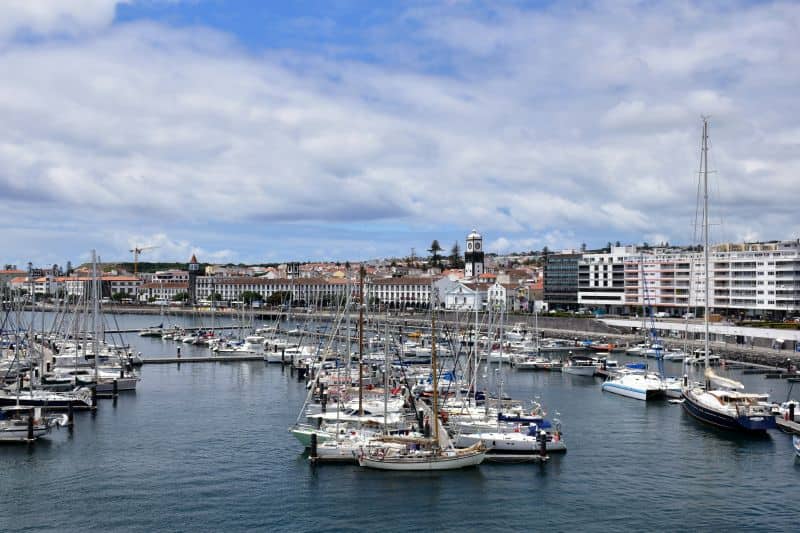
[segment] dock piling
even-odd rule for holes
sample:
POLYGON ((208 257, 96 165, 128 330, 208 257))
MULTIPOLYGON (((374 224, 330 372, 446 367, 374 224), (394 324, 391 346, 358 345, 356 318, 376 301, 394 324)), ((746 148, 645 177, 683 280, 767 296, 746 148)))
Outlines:
POLYGON ((30 408, 27 424, 27 442, 34 442, 34 426, 35 410, 32 408, 30 408))
POLYGON ((316 433, 311 433, 310 451, 310 455, 309 457, 312 464, 316 463, 318 459, 318 437, 316 433))

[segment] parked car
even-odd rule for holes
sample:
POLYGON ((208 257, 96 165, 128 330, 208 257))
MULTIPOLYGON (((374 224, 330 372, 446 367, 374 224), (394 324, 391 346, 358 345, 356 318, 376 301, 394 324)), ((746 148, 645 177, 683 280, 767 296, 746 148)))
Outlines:
POLYGON ((682 318, 687 319, 692 319, 696 318, 695 314, 690 312, 689 312, 682 314, 682 318))

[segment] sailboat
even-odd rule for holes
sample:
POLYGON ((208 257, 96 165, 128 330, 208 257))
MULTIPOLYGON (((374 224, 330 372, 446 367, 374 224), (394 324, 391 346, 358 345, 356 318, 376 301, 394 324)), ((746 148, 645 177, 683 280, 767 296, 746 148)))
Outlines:
MULTIPOLYGON (((658 363, 658 372, 648 372, 646 366, 641 370, 635 370, 627 367, 618 371, 617 375, 603 383, 601 387, 604 391, 635 399, 646 401, 658 399, 663 399, 668 392, 667 383, 664 376, 663 353, 663 347, 658 341, 651 307, 648 314, 648 304, 650 299, 647 287, 647 283, 644 273, 644 256, 642 255, 640 261, 640 274, 642 290, 642 306, 643 318, 642 329, 646 332, 648 344, 639 353, 646 356, 651 353, 658 363), (647 322, 648 315, 650 319, 649 328, 647 322)), ((680 386, 680 382, 676 383, 680 386)))
MULTIPOLYGON (((357 458, 360 466, 374 469, 402 471, 430 471, 458 469, 477 465, 484 461, 487 450, 481 441, 466 449, 455 449, 440 419, 438 402, 439 390, 434 385, 432 393, 432 404, 430 408, 422 407, 433 430, 433 438, 397 437, 384 437, 360 448, 357 458)), ((435 326, 436 305, 432 297, 431 308, 431 354, 432 382, 437 384, 437 336, 435 326)))
POLYGON ((709 258, 708 180, 708 120, 704 117, 703 124, 701 161, 704 192, 704 203, 703 216, 705 295, 704 301, 705 385, 689 384, 688 377, 684 375, 682 392, 684 409, 693 417, 705 423, 723 428, 750 433, 760 433, 777 426, 766 394, 755 394, 742 392, 744 385, 737 381, 716 375, 709 367, 709 299, 710 295, 709 258))
POLYGON ((0 442, 31 442, 49 433, 53 427, 62 427, 67 425, 68 419, 67 414, 55 415, 43 415, 41 408, 33 408, 25 406, 0 407, 0 442))

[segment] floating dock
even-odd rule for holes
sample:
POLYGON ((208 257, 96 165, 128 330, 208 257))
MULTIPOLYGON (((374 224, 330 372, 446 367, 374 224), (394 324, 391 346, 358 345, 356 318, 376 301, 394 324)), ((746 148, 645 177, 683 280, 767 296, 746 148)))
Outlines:
POLYGON ((779 429, 787 433, 791 433, 795 434, 800 435, 800 423, 793 421, 787 420, 783 418, 776 417, 776 422, 779 429))
POLYGON ((264 361, 264 355, 234 355, 232 356, 218 356, 178 357, 174 356, 164 357, 151 357, 142 359, 142 364, 162 364, 185 363, 204 363, 227 362, 256 361, 264 361))

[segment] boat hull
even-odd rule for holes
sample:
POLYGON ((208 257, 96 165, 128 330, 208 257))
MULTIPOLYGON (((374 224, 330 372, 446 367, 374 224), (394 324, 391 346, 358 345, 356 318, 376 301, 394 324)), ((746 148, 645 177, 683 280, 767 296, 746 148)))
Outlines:
POLYGON ((775 429, 776 427, 774 416, 732 416, 712 410, 700 404, 693 399, 691 395, 684 392, 683 397, 684 401, 683 404, 684 408, 690 415, 699 420, 706 423, 721 428, 746 433, 762 433, 770 429, 775 429))
MULTIPOLYGON (((17 425, 9 427, 4 427, 0 424, 0 442, 29 442, 28 434, 28 430, 26 426, 17 425)), ((42 425, 36 425, 33 429, 33 440, 34 440, 49 433, 49 428, 42 425)))
MULTIPOLYGON (((467 434, 459 435, 456 441, 456 446, 461 447, 468 447, 480 443, 487 447, 489 456, 494 453, 509 454, 522 454, 527 455, 540 452, 540 443, 534 438, 519 439, 507 434, 485 433, 480 433, 476 434, 467 434)), ((555 439, 549 434, 546 446, 546 452, 567 452, 566 443, 560 439, 555 439)))
POLYGON ((662 389, 656 389, 638 388, 626 386, 612 381, 606 381, 601 387, 603 391, 643 401, 647 401, 661 399, 665 398, 665 391, 662 389))
POLYGON ((358 460, 360 466, 373 469, 397 471, 435 471, 460 469, 479 465, 484 459, 486 455, 485 451, 458 454, 453 456, 442 455, 434 457, 428 456, 415 457, 411 456, 378 459, 365 454, 359 455, 358 460))
POLYGON ((592 366, 578 366, 566 365, 561 367, 561 371, 566 374, 583 376, 590 377, 595 376, 596 368, 592 366))

